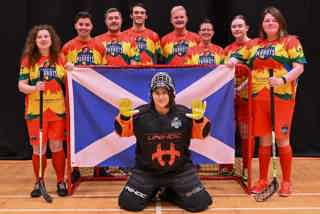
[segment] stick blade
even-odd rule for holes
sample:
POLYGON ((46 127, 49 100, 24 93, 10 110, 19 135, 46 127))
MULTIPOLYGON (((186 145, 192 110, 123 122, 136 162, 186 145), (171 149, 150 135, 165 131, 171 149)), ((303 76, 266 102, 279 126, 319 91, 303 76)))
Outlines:
POLYGON ((40 179, 39 182, 39 186, 42 197, 44 198, 46 202, 51 203, 52 203, 53 199, 52 198, 48 193, 45 187, 45 185, 43 179, 40 179))
POLYGON ((254 199, 258 202, 263 202, 267 200, 272 197, 272 195, 278 191, 279 185, 279 184, 276 178, 274 177, 271 183, 261 192, 254 195, 254 199))

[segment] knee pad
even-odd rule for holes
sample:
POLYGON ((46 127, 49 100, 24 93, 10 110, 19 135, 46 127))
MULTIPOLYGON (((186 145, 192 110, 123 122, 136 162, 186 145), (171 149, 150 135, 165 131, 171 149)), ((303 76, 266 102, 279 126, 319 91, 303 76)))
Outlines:
POLYGON ((204 189, 200 191, 190 195, 185 195, 182 199, 181 197, 182 204, 182 208, 183 208, 191 212, 200 212, 205 210, 209 207, 208 206, 212 204, 212 199, 208 192, 204 189))
POLYGON ((120 194, 118 201, 119 207, 125 210, 130 211, 142 211, 147 205, 149 201, 148 200, 146 197, 144 199, 144 194, 137 191, 133 189, 132 188, 128 190, 128 186, 125 186, 125 187, 121 193, 120 194))

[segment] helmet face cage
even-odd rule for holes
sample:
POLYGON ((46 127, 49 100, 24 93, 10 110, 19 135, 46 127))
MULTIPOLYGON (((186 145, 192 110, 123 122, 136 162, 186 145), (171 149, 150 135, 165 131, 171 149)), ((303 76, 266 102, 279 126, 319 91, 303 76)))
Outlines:
POLYGON ((158 87, 165 87, 175 95, 175 86, 173 80, 169 75, 168 73, 164 72, 157 72, 153 77, 151 81, 151 86, 150 84, 151 90, 152 91, 153 91, 158 87))

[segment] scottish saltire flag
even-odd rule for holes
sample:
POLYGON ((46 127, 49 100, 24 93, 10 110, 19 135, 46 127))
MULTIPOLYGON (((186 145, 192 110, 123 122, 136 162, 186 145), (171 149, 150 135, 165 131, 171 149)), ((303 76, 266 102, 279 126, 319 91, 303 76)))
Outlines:
POLYGON ((222 65, 215 67, 206 67, 158 68, 110 68, 106 67, 76 68, 68 74, 70 121, 71 165, 81 167, 104 166, 132 166, 134 163, 135 137, 125 138, 121 138, 114 132, 114 119, 118 112, 118 103, 120 98, 128 98, 132 100, 135 107, 149 102, 150 98, 150 82, 153 75, 157 72, 161 71, 168 72, 174 79, 176 86, 176 103, 182 104, 190 107, 193 99, 199 98, 207 101, 207 109, 205 115, 209 118, 212 123, 212 128, 211 135, 204 140, 192 140, 191 146, 193 163, 233 163, 235 155, 234 132, 234 104, 233 100, 234 96, 234 70, 222 65))

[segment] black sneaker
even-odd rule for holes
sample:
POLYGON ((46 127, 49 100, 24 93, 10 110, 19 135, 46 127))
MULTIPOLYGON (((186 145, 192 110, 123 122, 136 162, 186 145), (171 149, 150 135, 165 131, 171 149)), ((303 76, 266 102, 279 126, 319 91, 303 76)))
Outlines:
POLYGON ((74 168, 71 174, 71 182, 74 183, 79 179, 81 175, 80 172, 79 168, 74 168))
POLYGON ((37 183, 39 182, 35 183, 34 188, 31 192, 31 194, 30 192, 31 197, 40 197, 41 195, 39 183, 37 183))
POLYGON ((63 182, 58 183, 57 186, 57 193, 58 195, 64 197, 62 196, 67 196, 68 194, 68 193, 65 182, 61 181, 63 182))

